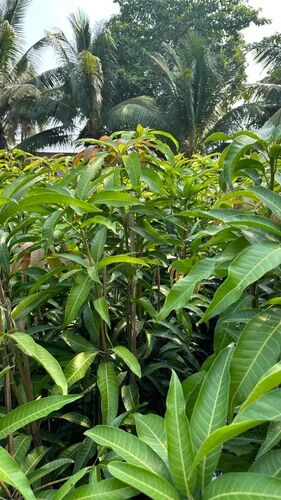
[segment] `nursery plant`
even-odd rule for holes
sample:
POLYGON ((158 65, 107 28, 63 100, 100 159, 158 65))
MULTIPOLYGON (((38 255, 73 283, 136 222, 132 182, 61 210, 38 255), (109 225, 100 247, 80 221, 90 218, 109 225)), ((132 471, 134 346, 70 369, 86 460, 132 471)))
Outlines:
POLYGON ((281 129, 268 125, 254 132, 245 131, 230 138, 221 133, 209 137, 209 144, 228 141, 223 153, 187 158, 177 150, 177 142, 167 133, 138 127, 136 131, 119 133, 99 140, 90 140, 75 157, 46 159, 17 151, 2 151, 0 156, 1 286, 1 399, 0 434, 1 444, 0 489, 2 498, 153 498, 221 498, 231 495, 241 498, 281 498, 280 467, 280 381, 281 319, 280 310, 281 218, 280 179, 281 129))

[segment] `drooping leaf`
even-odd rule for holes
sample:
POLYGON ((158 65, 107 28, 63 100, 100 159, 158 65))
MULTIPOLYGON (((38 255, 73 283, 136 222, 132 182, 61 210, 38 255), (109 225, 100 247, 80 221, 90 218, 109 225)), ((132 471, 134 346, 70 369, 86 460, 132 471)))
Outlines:
POLYGON ((113 352, 122 359, 124 363, 128 366, 131 371, 140 378, 141 378, 141 367, 135 355, 129 351, 126 347, 122 346, 117 346, 112 349, 113 352))
POLYGON ((108 305, 104 297, 99 297, 101 298, 96 299, 93 304, 95 309, 105 323, 110 327, 110 319, 108 305))
POLYGON ((273 243, 259 243, 244 249, 234 260, 229 267, 228 276, 222 285, 217 290, 207 310, 200 321, 204 322, 220 313, 240 298, 245 288, 259 279, 268 272, 281 264, 281 245, 273 243))
POLYGON ((181 279, 174 284, 167 296, 163 307, 160 312, 157 318, 158 320, 162 320, 166 318, 172 310, 179 310, 187 305, 191 297, 198 282, 208 278, 212 275, 215 267, 215 259, 205 259, 195 264, 189 273, 185 278, 181 279))
POLYGON ((63 396, 50 396, 26 403, 9 412, 5 416, 0 418, 0 439, 4 438, 10 434, 30 423, 39 419, 47 416, 53 412, 58 410, 64 406, 75 401, 81 397, 79 396, 63 396))
POLYGON ((137 491, 132 487, 128 486, 117 479, 109 478, 111 479, 106 479, 95 484, 96 485, 91 484, 78 487, 77 489, 67 495, 68 500, 87 500, 95 499, 106 500, 123 500, 132 498, 137 495, 137 491))
POLYGON ((107 228, 105 227, 101 227, 101 228, 97 230, 93 239, 91 246, 91 254, 96 264, 99 262, 102 256, 104 251, 104 247, 106 243, 107 237, 107 228))
POLYGON ((23 496, 23 498, 30 500, 35 500, 36 497, 30 487, 28 480, 25 475, 21 470, 17 463, 4 448, 0 447, 0 481, 5 483, 17 489, 23 496))
POLYGON ((268 392, 281 384, 281 363, 279 362, 271 367, 258 382, 247 398, 241 406, 239 411, 243 411, 247 407, 254 401, 267 392, 268 392))
POLYGON ((281 441, 281 421, 273 421, 269 425, 265 439, 261 445, 256 457, 256 459, 266 454, 267 453, 276 445, 281 441))
POLYGON ((74 488, 76 483, 81 479, 89 472, 90 468, 91 467, 87 467, 82 469, 74 474, 57 490, 52 492, 53 496, 53 500, 63 500, 74 488))
POLYGON ((281 199, 280 195, 266 188, 261 186, 257 186, 253 187, 251 185, 250 190, 250 191, 255 193, 258 197, 272 212, 275 215, 279 218, 281 218, 281 199))
POLYGON ((109 471, 112 475, 125 483, 130 485, 154 500, 181 500, 177 492, 171 484, 165 479, 150 471, 129 463, 115 462, 111 462, 108 467, 109 471))
POLYGON ((63 394, 67 394, 67 383, 64 375, 60 365, 53 355, 51 355, 48 350, 47 350, 40 345, 34 341, 32 337, 26 334, 20 333, 16 333, 8 337, 14 341, 22 352, 31 357, 39 363, 46 370, 57 385, 63 394))
POLYGON ((104 204, 108 206, 121 207, 129 207, 133 205, 141 205, 142 203, 141 201, 131 195, 127 193, 115 191, 105 190, 95 194, 91 197, 91 201, 96 204, 104 204))
POLYGON ((167 473, 164 464, 158 455, 144 442, 139 439, 135 436, 113 426, 99 425, 84 433, 100 445, 108 447, 112 449, 127 462, 155 473, 164 477, 167 473))

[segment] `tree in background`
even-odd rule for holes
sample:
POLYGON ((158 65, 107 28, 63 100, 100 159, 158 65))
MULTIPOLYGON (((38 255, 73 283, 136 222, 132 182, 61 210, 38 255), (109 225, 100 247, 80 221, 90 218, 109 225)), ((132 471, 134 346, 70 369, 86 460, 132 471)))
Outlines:
POLYGON ((248 6, 246 1, 242 0, 182 0, 156 0, 152 2, 148 0, 114 0, 120 6, 120 13, 112 18, 109 24, 113 36, 117 45, 120 81, 120 100, 143 94, 157 96, 159 92, 159 86, 155 77, 155 73, 149 62, 149 53, 161 50, 161 44, 166 43, 174 48, 178 47, 182 40, 191 29, 206 40, 208 47, 214 50, 220 70, 221 75, 225 82, 231 81, 228 91, 228 99, 233 101, 240 93, 242 84, 245 79, 245 43, 241 31, 253 23, 260 25, 266 21, 260 18, 258 11, 248 6))

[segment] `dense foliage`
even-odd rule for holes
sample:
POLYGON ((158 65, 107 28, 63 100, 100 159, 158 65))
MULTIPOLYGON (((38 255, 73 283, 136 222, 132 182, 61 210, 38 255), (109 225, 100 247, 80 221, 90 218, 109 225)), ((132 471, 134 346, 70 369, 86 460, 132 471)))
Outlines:
POLYGON ((1 201, 0 257, 1 347, 0 490, 2 498, 49 499, 102 498, 203 499, 222 498, 235 492, 241 498, 281 498, 280 462, 281 380, 280 250, 281 220, 280 176, 281 130, 268 123, 262 129, 238 134, 230 139, 220 132, 210 137, 208 141, 230 141, 220 158, 215 154, 187 158, 177 151, 177 141, 163 133, 138 127, 136 131, 113 135, 105 140, 87 140, 91 144, 75 157, 39 158, 18 150, 0 152, 1 201))

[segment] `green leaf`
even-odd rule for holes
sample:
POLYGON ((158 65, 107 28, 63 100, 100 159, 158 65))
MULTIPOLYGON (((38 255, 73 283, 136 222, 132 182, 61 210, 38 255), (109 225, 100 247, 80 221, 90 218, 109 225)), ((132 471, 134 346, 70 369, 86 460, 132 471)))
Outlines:
POLYGON ((101 227, 101 228, 97 230, 93 239, 91 246, 91 254, 93 258, 95 263, 99 262, 104 251, 104 247, 107 239, 107 228, 105 227, 101 227))
POLYGON ((271 212, 279 218, 281 218, 281 199, 280 195, 266 188, 261 186, 257 187, 253 187, 249 187, 250 191, 255 193, 258 197, 271 211, 271 212))
MULTIPOLYGON (((230 374, 230 364, 233 351, 233 347, 226 349, 219 353, 215 359, 204 380, 194 407, 191 419, 190 426, 194 449, 198 450, 204 441, 216 430, 225 425, 226 422, 229 396, 230 374)), ((199 469, 202 491, 204 491, 204 487, 211 478, 218 464, 220 453, 220 448, 214 450, 203 459, 199 469)))
POLYGON ((100 394, 101 400, 101 404, 102 422, 105 424, 110 424, 115 418, 117 416, 119 403, 119 386, 113 362, 106 362, 108 361, 99 363, 97 375, 97 383, 100 394))
POLYGON ((183 381, 182 386, 186 407, 186 415, 190 420, 194 407, 197 398, 204 379, 206 374, 204 370, 193 374, 188 377, 183 381))
POLYGON ((165 476, 167 474, 165 466, 160 458, 147 444, 133 435, 112 426, 99 425, 84 433, 100 445, 113 449, 115 453, 131 464, 141 467, 157 474, 165 476))
POLYGON ((229 147, 226 155, 224 158, 224 169, 223 171, 225 180, 228 186, 232 189, 232 181, 236 170, 239 164, 240 158, 257 143, 257 138, 253 138, 246 135, 242 135, 235 138, 232 143, 229 147))
POLYGON ((28 477, 30 484, 32 484, 42 478, 49 474, 53 471, 57 470, 62 467, 66 465, 73 464, 73 460, 72 459, 62 458, 63 459, 59 459, 49 462, 40 468, 33 471, 29 474, 28 473, 28 477))
POLYGON ((97 352, 97 349, 86 339, 80 335, 76 332, 67 331, 62 333, 61 337, 68 346, 75 352, 97 352))
POLYGON ((47 416, 53 412, 58 410, 67 404, 72 403, 81 397, 76 395, 77 396, 50 396, 26 403, 11 411, 3 417, 0 418, 0 439, 3 439, 12 433, 30 423, 34 421, 47 416))
POLYGON ((270 219, 259 215, 254 215, 250 213, 244 213, 239 210, 224 210, 219 209, 215 210, 211 210, 207 212, 202 213, 207 214, 213 218, 221 221, 230 226, 243 228, 246 227, 255 228, 269 232, 275 234, 279 236, 281 235, 281 229, 280 225, 274 222, 270 219))
POLYGON ((108 206, 118 207, 122 207, 126 206, 129 207, 133 205, 141 205, 142 203, 141 201, 131 195, 127 193, 116 191, 104 190, 100 192, 95 194, 91 197, 91 201, 96 204, 104 204, 108 206))
POLYGON ((97 483, 83 486, 79 487, 67 496, 68 500, 87 500, 95 499, 106 500, 118 500, 129 499, 136 496, 137 492, 133 487, 128 486, 117 479, 106 479, 97 483))
POLYGON ((38 292, 32 294, 20 300, 20 301, 11 312, 11 315, 14 320, 20 321, 27 315, 36 308, 42 305, 55 295, 57 294, 59 288, 56 288, 52 290, 51 289, 38 292))
POLYGON ((194 473, 190 476, 190 471, 193 460, 193 451, 189 423, 185 413, 185 403, 181 385, 177 375, 173 371, 166 402, 167 408, 165 419, 169 468, 174 482, 178 490, 184 495, 189 498, 195 485, 196 478, 194 473))
POLYGON ((89 472, 90 468, 91 467, 86 467, 74 474, 57 490, 52 490, 52 500, 62 500, 73 490, 76 483, 81 479, 89 472))
POLYGON ((0 447, 0 481, 1 481, 17 489, 23 496, 23 498, 30 500, 35 500, 35 496, 30 487, 28 480, 24 474, 20 469, 19 466, 13 458, 9 454, 4 448, 0 447))
POLYGON ((9 335, 9 339, 13 340, 17 345, 22 352, 31 357, 35 360, 44 368, 60 389, 63 394, 67 394, 67 383, 65 377, 58 361, 44 348, 40 345, 35 342, 32 337, 26 334, 20 333, 16 333, 12 335, 9 335))
POLYGON ((134 374, 141 378, 141 367, 135 355, 129 351, 126 347, 122 346, 118 346, 112 349, 112 350, 117 356, 121 358, 124 362, 134 374))
POLYGON ((249 469, 250 472, 272 476, 281 476, 281 450, 273 450, 257 460, 253 463, 249 469))
POLYGON ((243 411, 247 407, 254 401, 264 394, 268 392, 281 384, 281 361, 270 368, 258 382, 247 398, 241 406, 239 411, 243 411))
POLYGON ((134 264, 137 265, 149 267, 149 265, 145 260, 127 255, 128 254, 118 254, 120 255, 104 257, 98 264, 98 269, 101 270, 105 267, 111 264, 120 263, 134 264))
POLYGON ((265 454, 281 441, 281 420, 280 422, 276 422, 272 421, 269 425, 265 439, 260 448, 256 456, 256 459, 264 455, 265 454))
POLYGON ((204 142, 206 143, 211 142, 226 141, 229 139, 228 135, 222 132, 217 132, 210 134, 205 140, 204 142))
MULTIPOLYGON (((95 352, 80 352, 69 362, 64 371, 64 375, 66 380, 68 389, 70 389, 75 383, 84 378, 88 370, 99 352, 95 352)), ((55 393, 57 388, 55 387, 52 392, 55 393)))
POLYGON ((281 264, 281 245, 273 243, 262 243, 253 245, 244 249, 234 260, 229 267, 228 276, 222 285, 218 289, 206 312, 201 319, 200 323, 204 322, 225 310, 228 307, 239 299, 242 295, 244 290, 251 284, 259 279, 268 272, 281 264))
POLYGON ((139 159, 139 155, 136 151, 132 151, 128 156, 123 156, 122 159, 129 178, 134 188, 138 188, 140 184, 140 178, 142 173, 142 169, 141 164, 139 159))
POLYGON ((193 267, 189 273, 185 278, 181 279, 174 284, 167 296, 163 307, 158 315, 157 320, 163 320, 169 315, 172 310, 179 310, 187 305, 191 297, 198 282, 208 278, 212 275, 215 267, 215 259, 204 259, 193 266, 193 267))
POLYGON ((104 297, 99 297, 101 298, 96 299, 93 304, 95 309, 98 313, 102 319, 110 328, 110 318, 109 314, 108 305, 104 297))
POLYGON ((279 421, 281 420, 281 407, 280 403, 281 393, 281 389, 276 389, 268 393, 267 393, 256 400, 248 407, 239 412, 235 418, 234 422, 238 422, 253 421, 259 418, 262 420, 279 421))
POLYGON ((14 458, 19 465, 21 466, 24 460, 31 445, 32 440, 31 436, 25 435, 23 434, 19 434, 13 438, 13 450, 14 458))
POLYGON ((71 323, 77 316, 82 306, 88 298, 90 291, 92 287, 92 280, 86 273, 82 272, 75 276, 75 281, 69 293, 66 304, 65 309, 64 323, 63 326, 65 327, 71 323))
POLYGON ((230 388, 231 394, 231 408, 235 408, 235 405, 243 403, 260 379, 273 364, 277 362, 281 349, 281 319, 279 311, 269 310, 265 312, 263 311, 256 315, 245 327, 239 337, 237 345, 232 359, 231 368, 231 384, 230 388))
POLYGON ((131 464, 119 462, 111 462, 108 466, 108 471, 114 476, 125 483, 130 485, 154 500, 180 500, 178 493, 170 483, 161 477, 152 472, 131 464))
POLYGON ((90 161, 88 165, 85 166, 82 171, 79 179, 77 185, 75 193, 78 198, 85 200, 91 191, 91 182, 103 165, 105 159, 108 153, 98 153, 96 157, 90 161))
POLYGON ((266 500, 281 499, 281 480, 278 479, 251 473, 230 473, 211 482, 207 488, 204 496, 204 500, 235 498, 241 500, 266 500))
POLYGON ((151 447, 163 461, 166 465, 168 463, 167 448, 167 443, 165 427, 165 420, 161 416, 154 414, 149 414, 145 415, 139 414, 135 414, 134 417, 136 425, 137 434, 139 438, 151 447))

